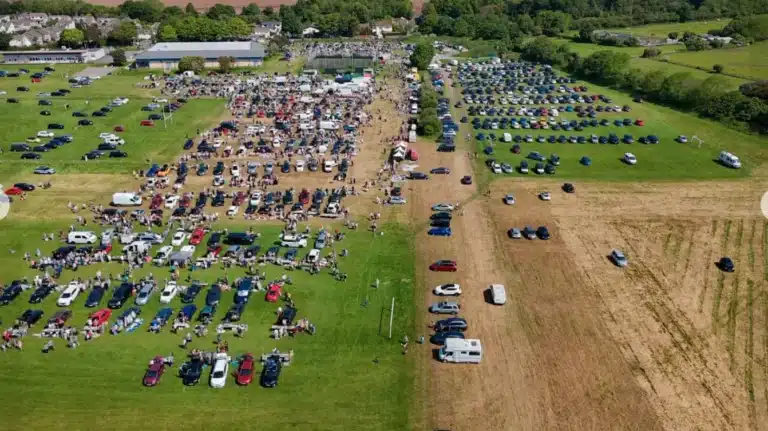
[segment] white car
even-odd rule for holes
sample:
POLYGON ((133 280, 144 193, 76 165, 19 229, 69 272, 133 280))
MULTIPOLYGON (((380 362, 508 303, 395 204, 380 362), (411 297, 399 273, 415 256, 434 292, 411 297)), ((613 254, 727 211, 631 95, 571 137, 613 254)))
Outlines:
POLYGON ((492 172, 495 174, 500 174, 503 172, 501 166, 501 164, 497 163, 493 163, 492 168, 492 172))
POLYGON ((226 215, 231 217, 237 215, 239 211, 239 207, 234 205, 229 207, 226 213, 226 215))
POLYGON ((240 170, 238 165, 237 164, 233 164, 230 169, 231 175, 234 177, 239 177, 240 175, 240 170))
POLYGON ((110 137, 111 137, 115 136, 111 133, 105 132, 103 132, 99 134, 99 139, 105 140, 106 139, 110 137))
POLYGON ((66 307, 70 306, 80 293, 82 287, 82 284, 76 281, 71 281, 64 290, 61 295, 57 301, 58 306, 66 307))
POLYGON ((225 181, 222 175, 217 175, 213 177, 213 181, 212 183, 214 187, 216 187, 223 186, 225 183, 225 181))
POLYGON ((53 137, 56 135, 52 132, 48 131, 40 131, 37 133, 37 137, 42 137, 44 138, 53 137))
POLYGON ((551 199, 551 194, 548 192, 543 192, 539 194, 539 198, 544 201, 550 201, 551 199))
POLYGON ((174 234, 172 238, 171 245, 174 246, 182 246, 186 240, 187 236, 186 232, 182 230, 177 230, 174 234))
POLYGON ((459 284, 452 283, 450 284, 445 284, 436 286, 433 291, 435 295, 444 296, 459 296, 462 292, 459 284))
POLYGON ((249 200, 249 205, 254 206, 259 206, 261 202, 262 198, 262 193, 257 191, 257 192, 252 193, 249 200))
POLYGON ((177 283, 174 281, 168 281, 160 296, 160 302, 164 304, 170 303, 177 293, 178 289, 177 283))
POLYGON ((156 265, 164 265, 173 251, 173 246, 162 246, 157 252, 153 260, 156 265))
POLYGON ((679 135, 677 139, 679 143, 686 143, 688 142, 688 138, 684 135, 679 135))
POLYGON ((393 196, 389 198, 388 203, 394 205, 399 205, 406 204, 406 199, 400 196, 393 196))
POLYGON ((503 198, 503 202, 507 205, 514 205, 516 201, 514 195, 510 194, 508 194, 503 198))
POLYGON ((436 204, 431 207, 432 211, 440 211, 438 212, 447 211, 453 211, 454 207, 453 205, 444 203, 438 203, 440 204, 436 204))
POLYGON ((8 93, 5 91, 0 91, 0 96, 6 95, 8 93))
POLYGON ((625 153, 623 158, 624 162, 630 165, 634 165, 637 163, 637 159, 635 155, 631 153, 625 153))
POLYGON ((180 252, 183 253, 187 253, 194 254, 196 249, 197 248, 193 245, 186 245, 182 247, 181 246, 180 252))
POLYGON ((210 386, 213 388, 223 388, 225 385, 228 372, 230 357, 225 353, 217 353, 211 370, 210 379, 210 386))
POLYGON ((303 172, 304 170, 305 165, 305 161, 303 160, 297 160, 295 164, 296 171, 299 172, 303 172))
POLYGON ((180 196, 176 195, 173 195, 166 197, 165 202, 165 204, 164 204, 166 208, 171 209, 175 208, 178 204, 180 200, 180 196))

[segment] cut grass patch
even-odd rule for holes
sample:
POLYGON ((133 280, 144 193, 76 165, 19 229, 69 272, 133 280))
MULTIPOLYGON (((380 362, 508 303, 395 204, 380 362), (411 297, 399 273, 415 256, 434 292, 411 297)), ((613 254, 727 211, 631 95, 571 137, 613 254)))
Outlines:
POLYGON ((677 52, 668 54, 669 59, 674 62, 695 67, 711 70, 713 65, 720 64, 724 66, 724 72, 741 76, 745 78, 755 80, 768 79, 768 42, 760 42, 744 47, 709 50, 694 52, 677 52))

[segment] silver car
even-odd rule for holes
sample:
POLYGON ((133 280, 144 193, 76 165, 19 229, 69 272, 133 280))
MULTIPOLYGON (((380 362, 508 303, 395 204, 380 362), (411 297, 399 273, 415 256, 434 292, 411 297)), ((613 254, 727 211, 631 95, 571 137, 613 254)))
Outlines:
POLYGON ((623 252, 617 249, 612 250, 612 251, 610 256, 612 260, 617 266, 621 267, 625 267, 628 265, 628 261, 626 257, 623 252))
POLYGON ((458 314, 460 310, 460 306, 456 302, 448 301, 440 301, 442 302, 435 303, 430 306, 429 311, 436 314, 450 314, 454 315, 458 314))
POLYGON ((136 297, 135 302, 136 305, 146 305, 148 301, 155 289, 155 284, 151 282, 144 282, 139 292, 136 297))

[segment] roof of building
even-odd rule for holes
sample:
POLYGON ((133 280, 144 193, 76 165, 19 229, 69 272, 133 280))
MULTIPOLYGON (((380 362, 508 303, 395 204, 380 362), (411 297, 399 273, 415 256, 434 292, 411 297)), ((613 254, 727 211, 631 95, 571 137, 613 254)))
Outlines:
POLYGON ((3 56, 26 55, 40 55, 44 54, 49 55, 81 55, 87 52, 87 50, 32 50, 30 51, 4 51, 0 52, 3 56))
POLYGON ((280 21, 265 21, 261 23, 263 24, 262 25, 266 27, 273 28, 282 25, 280 21))
POLYGON ((137 55, 135 60, 146 60, 144 61, 171 59, 178 59, 185 56, 197 56, 209 59, 224 56, 229 56, 237 58, 263 58, 266 54, 264 48, 260 43, 247 41, 249 42, 169 42, 159 43, 153 46, 149 49, 137 55))

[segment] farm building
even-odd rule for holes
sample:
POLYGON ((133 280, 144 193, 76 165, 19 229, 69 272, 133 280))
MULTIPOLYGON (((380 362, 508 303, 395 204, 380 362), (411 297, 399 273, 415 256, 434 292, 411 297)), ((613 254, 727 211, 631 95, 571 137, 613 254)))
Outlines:
POLYGON ((97 60, 105 56, 105 50, 102 48, 91 50, 46 50, 24 51, 12 51, 2 52, 4 64, 12 64, 45 63, 47 64, 56 63, 84 63, 97 60))
POLYGON ((205 58, 206 68, 215 68, 219 66, 218 58, 224 56, 233 57, 235 60, 233 65, 238 67, 255 66, 261 65, 266 55, 263 45, 257 42, 185 42, 159 43, 136 56, 136 66, 140 67, 169 70, 177 68, 180 58, 188 56, 205 58))

